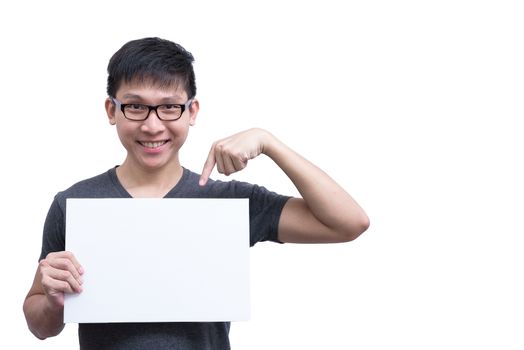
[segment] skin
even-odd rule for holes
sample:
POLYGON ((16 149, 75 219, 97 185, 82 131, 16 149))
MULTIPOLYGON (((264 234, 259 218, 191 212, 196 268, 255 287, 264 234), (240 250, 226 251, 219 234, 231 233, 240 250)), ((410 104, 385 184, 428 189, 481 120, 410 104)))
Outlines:
MULTIPOLYGON (((351 196, 323 171, 288 147, 268 131, 253 127, 213 143, 202 171, 199 184, 205 186, 215 166, 220 174, 230 175, 245 168, 250 160, 262 154, 272 159, 294 183, 303 198, 291 198, 284 206, 279 223, 278 236, 280 241, 298 243, 328 243, 347 242, 356 238, 368 228, 370 219, 351 196)), ((118 135, 127 152, 126 160, 117 169, 117 175, 124 188, 134 197, 163 197, 181 178, 183 169, 179 161, 179 152, 187 137, 190 126, 194 125, 199 109, 199 102, 195 98, 190 109, 185 111, 179 120, 169 122, 161 121, 153 111, 146 120, 141 122, 127 120, 108 98, 104 103, 110 124, 116 126, 118 135), (146 142, 164 142, 159 148, 148 147, 146 142)), ((81 293, 83 268, 71 252, 51 253, 39 263, 32 286, 24 302, 24 310, 29 328, 38 338, 42 339, 59 334, 64 327, 63 318, 64 293, 81 293)), ((185 103, 188 99, 187 93, 181 88, 161 89, 152 85, 122 84, 115 97, 122 103, 139 103, 153 105, 165 103, 185 103)))

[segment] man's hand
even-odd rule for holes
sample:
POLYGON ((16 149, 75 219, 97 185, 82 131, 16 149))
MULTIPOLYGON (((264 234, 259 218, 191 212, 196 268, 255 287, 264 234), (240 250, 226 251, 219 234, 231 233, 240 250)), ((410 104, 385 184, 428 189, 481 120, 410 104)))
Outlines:
POLYGON ((58 308, 62 308, 64 304, 64 293, 80 293, 82 290, 82 285, 83 281, 82 276, 84 272, 82 267, 71 252, 63 251, 48 254, 46 258, 40 261, 37 273, 40 277, 42 288, 51 306, 58 308))
POLYGON ((270 139, 270 134, 265 130, 254 128, 236 134, 213 143, 201 175, 199 183, 202 187, 206 184, 213 169, 216 165, 219 173, 227 175, 237 172, 245 168, 249 160, 254 158, 263 153, 266 142, 270 139))

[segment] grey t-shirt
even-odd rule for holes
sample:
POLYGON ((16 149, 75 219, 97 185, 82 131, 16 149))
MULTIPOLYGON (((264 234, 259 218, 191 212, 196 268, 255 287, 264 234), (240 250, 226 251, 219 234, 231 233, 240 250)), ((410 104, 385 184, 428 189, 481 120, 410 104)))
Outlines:
MULTIPOLYGON (((230 349, 228 334, 229 334, 230 322, 210 322, 188 323, 175 322, 177 323, 104 323, 79 325, 79 340, 81 349, 113 350, 120 349, 132 350, 137 349, 179 349, 183 350, 230 349)), ((234 181, 225 182, 209 180, 205 187, 198 186, 199 175, 184 168, 183 176, 175 187, 166 194, 165 198, 249 198, 250 228, 250 246, 262 241, 278 242, 278 224, 283 206, 289 198, 269 191, 263 187, 242 182, 234 181)), ((57 194, 49 210, 44 226, 42 248, 40 259, 44 258, 51 252, 65 250, 65 219, 67 198, 131 198, 131 196, 120 183, 116 175, 116 167, 100 175, 80 182, 57 194)))

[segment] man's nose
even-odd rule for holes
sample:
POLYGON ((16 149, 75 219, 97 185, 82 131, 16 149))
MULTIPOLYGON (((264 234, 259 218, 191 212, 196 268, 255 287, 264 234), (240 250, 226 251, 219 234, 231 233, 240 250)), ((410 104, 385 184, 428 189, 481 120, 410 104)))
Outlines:
POLYGON ((159 118, 157 110, 150 110, 148 116, 144 121, 142 125, 142 127, 143 131, 156 132, 163 131, 165 128, 164 122, 159 118))

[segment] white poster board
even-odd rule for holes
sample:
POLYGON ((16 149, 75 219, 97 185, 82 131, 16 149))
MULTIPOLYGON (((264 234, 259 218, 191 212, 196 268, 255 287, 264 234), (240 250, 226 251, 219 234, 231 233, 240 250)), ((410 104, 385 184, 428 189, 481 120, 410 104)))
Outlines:
POLYGON ((65 323, 129 322, 221 321, 236 321, 249 319, 249 216, 248 199, 68 199, 66 216, 66 250, 73 252, 85 270, 82 294, 66 294, 64 316, 65 323))

